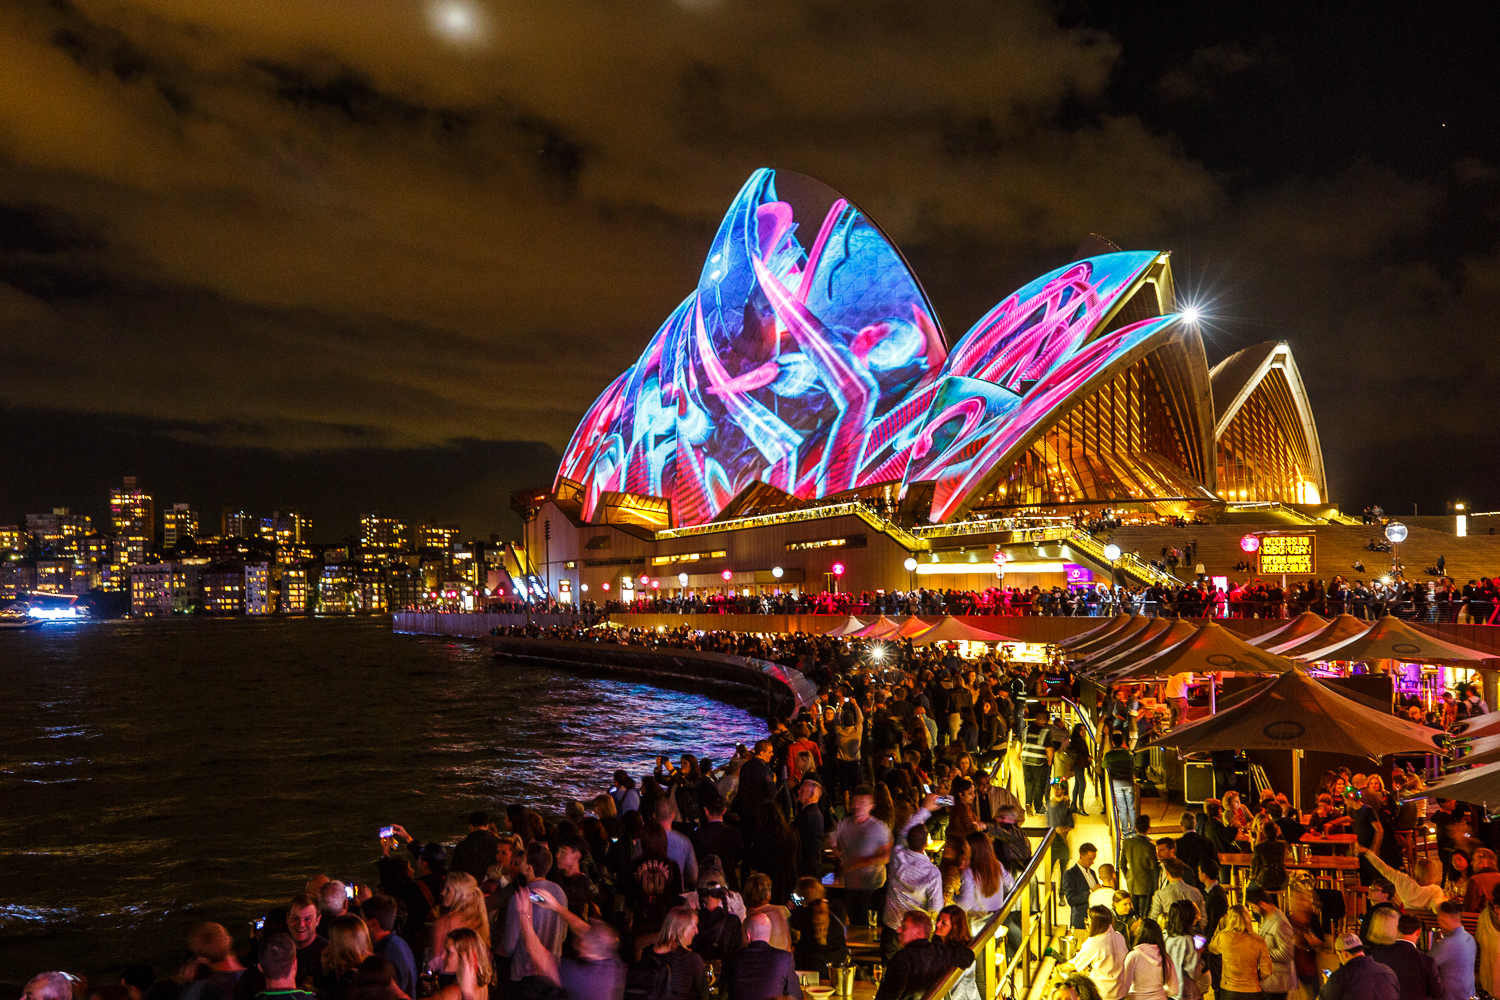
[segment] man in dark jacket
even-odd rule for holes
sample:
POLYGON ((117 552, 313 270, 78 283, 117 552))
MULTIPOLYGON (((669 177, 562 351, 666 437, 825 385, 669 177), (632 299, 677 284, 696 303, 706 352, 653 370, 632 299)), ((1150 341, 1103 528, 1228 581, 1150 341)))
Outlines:
POLYGON ((1358 936, 1352 933, 1343 935, 1335 943, 1336 954, 1342 964, 1331 975, 1321 989, 1318 1000, 1400 1000, 1401 994, 1400 983, 1395 973, 1388 967, 1364 954, 1364 944, 1358 936))
POLYGON ((764 914, 754 914, 745 924, 745 932, 749 942, 735 954, 728 964, 727 975, 727 997, 731 1000, 769 1000, 777 997, 788 996, 800 1000, 802 995, 791 952, 770 946, 771 926, 770 919, 764 914))
POLYGON ((951 948, 943 942, 931 940, 932 919, 925 911, 911 910, 904 915, 900 931, 901 948, 891 957, 874 1000, 919 1000, 947 975, 954 968, 966 968, 974 962, 973 952, 967 948, 951 948))
POLYGON ((451 869, 469 873, 478 882, 483 883, 491 866, 495 864, 499 839, 490 829, 490 820, 486 811, 474 811, 468 817, 468 834, 454 849, 451 860, 451 869))
POLYGON ((1210 860, 1217 861, 1217 852, 1213 843, 1205 836, 1197 831, 1197 815, 1192 812, 1184 812, 1180 821, 1183 832, 1176 842, 1176 857, 1189 866, 1190 871, 1187 881, 1201 892, 1203 887, 1199 879, 1199 870, 1203 862, 1210 860))
POLYGON ((772 743, 768 740, 761 740, 755 744, 752 757, 745 762, 740 771, 740 781, 734 804, 748 839, 761 806, 776 795, 776 779, 770 764, 774 752, 772 743))
POLYGON ((797 874, 801 877, 822 878, 822 856, 824 836, 824 817, 819 801, 822 795, 822 785, 817 781, 810 778, 802 782, 797 791, 798 810, 793 824, 799 838, 799 853, 797 861, 797 874))
POLYGON ((1391 969, 1398 979, 1400 1000, 1441 1000, 1445 994, 1441 978, 1433 958, 1419 949, 1416 942, 1422 930, 1422 922, 1414 914, 1402 914, 1398 923, 1399 940, 1389 945, 1369 947, 1370 957, 1376 962, 1391 969))
POLYGON ((1080 845, 1076 864, 1064 872, 1061 881, 1061 892, 1071 909, 1070 927, 1080 929, 1088 927, 1089 894, 1100 885, 1092 867, 1097 855, 1097 848, 1091 842, 1080 845))

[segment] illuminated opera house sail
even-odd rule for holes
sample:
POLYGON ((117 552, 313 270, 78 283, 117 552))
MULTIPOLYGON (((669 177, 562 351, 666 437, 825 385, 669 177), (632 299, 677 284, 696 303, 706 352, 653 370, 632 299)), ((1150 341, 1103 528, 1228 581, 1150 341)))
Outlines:
POLYGON ((1316 504, 1327 498, 1320 447, 1305 390, 1286 344, 1266 344, 1244 350, 1209 370, 1199 329, 1177 312, 1168 253, 1119 250, 1094 236, 1084 257, 1044 274, 1004 298, 950 347, 933 309, 900 252, 866 214, 823 184, 795 173, 759 169, 740 190, 710 246, 697 286, 659 328, 636 363, 612 382, 591 406, 565 450, 551 497, 581 523, 679 528, 859 497, 879 502, 909 524, 942 523, 981 514, 1094 505, 1186 513, 1251 501, 1316 504))

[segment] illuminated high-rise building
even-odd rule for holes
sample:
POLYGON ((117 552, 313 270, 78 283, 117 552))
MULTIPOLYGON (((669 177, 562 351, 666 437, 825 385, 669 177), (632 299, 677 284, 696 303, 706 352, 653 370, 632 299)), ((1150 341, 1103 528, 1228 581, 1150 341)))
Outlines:
POLYGON ((221 536, 227 538, 239 538, 248 537, 252 534, 253 520, 246 512, 228 507, 222 507, 221 512, 221 536))
POLYGON ((361 517, 361 544, 367 558, 388 556, 406 549, 407 526, 398 519, 385 517, 376 512, 361 517))
POLYGON ((71 514, 68 508, 54 508, 50 514, 27 514, 27 531, 35 542, 45 550, 56 556, 77 554, 81 540, 92 531, 92 521, 88 516, 71 514))
POLYGON ((164 513, 163 545, 168 548, 173 548, 183 539, 189 537, 197 539, 198 531, 198 515, 190 509, 190 504, 181 503, 175 504, 164 513))
POLYGON ((139 487, 136 477, 128 476, 123 479, 123 486, 110 489, 111 522, 116 538, 114 564, 121 566, 132 566, 144 563, 148 551, 155 543, 154 499, 139 487))
POLYGON ((418 548, 423 549, 430 549, 445 552, 451 552, 454 543, 458 537, 460 529, 458 525, 422 522, 418 530, 418 548))

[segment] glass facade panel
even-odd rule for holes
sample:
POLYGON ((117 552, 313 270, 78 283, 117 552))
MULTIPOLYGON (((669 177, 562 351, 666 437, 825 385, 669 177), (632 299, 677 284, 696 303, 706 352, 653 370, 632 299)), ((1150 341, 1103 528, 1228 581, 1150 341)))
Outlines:
POLYGON ((1306 442, 1288 381, 1280 368, 1272 368, 1259 383, 1219 437, 1216 447, 1219 491, 1230 502, 1270 502, 1315 504, 1320 502, 1306 442))

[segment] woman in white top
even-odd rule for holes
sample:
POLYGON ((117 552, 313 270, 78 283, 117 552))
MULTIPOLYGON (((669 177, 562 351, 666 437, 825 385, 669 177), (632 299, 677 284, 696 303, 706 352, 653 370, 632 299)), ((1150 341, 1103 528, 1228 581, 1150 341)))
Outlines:
POLYGON ((1112 913, 1106 907, 1096 906, 1089 909, 1089 936, 1080 947, 1071 964, 1075 971, 1088 975, 1098 988, 1101 1000, 1119 1000, 1126 996, 1127 987, 1123 979, 1128 950, 1125 938, 1115 930, 1112 913))
POLYGON ((1168 957, 1161 929, 1157 922, 1148 918, 1141 921, 1138 944, 1130 951, 1125 960, 1120 982, 1133 1000, 1165 1000, 1180 993, 1180 981, 1175 967, 1168 957))

